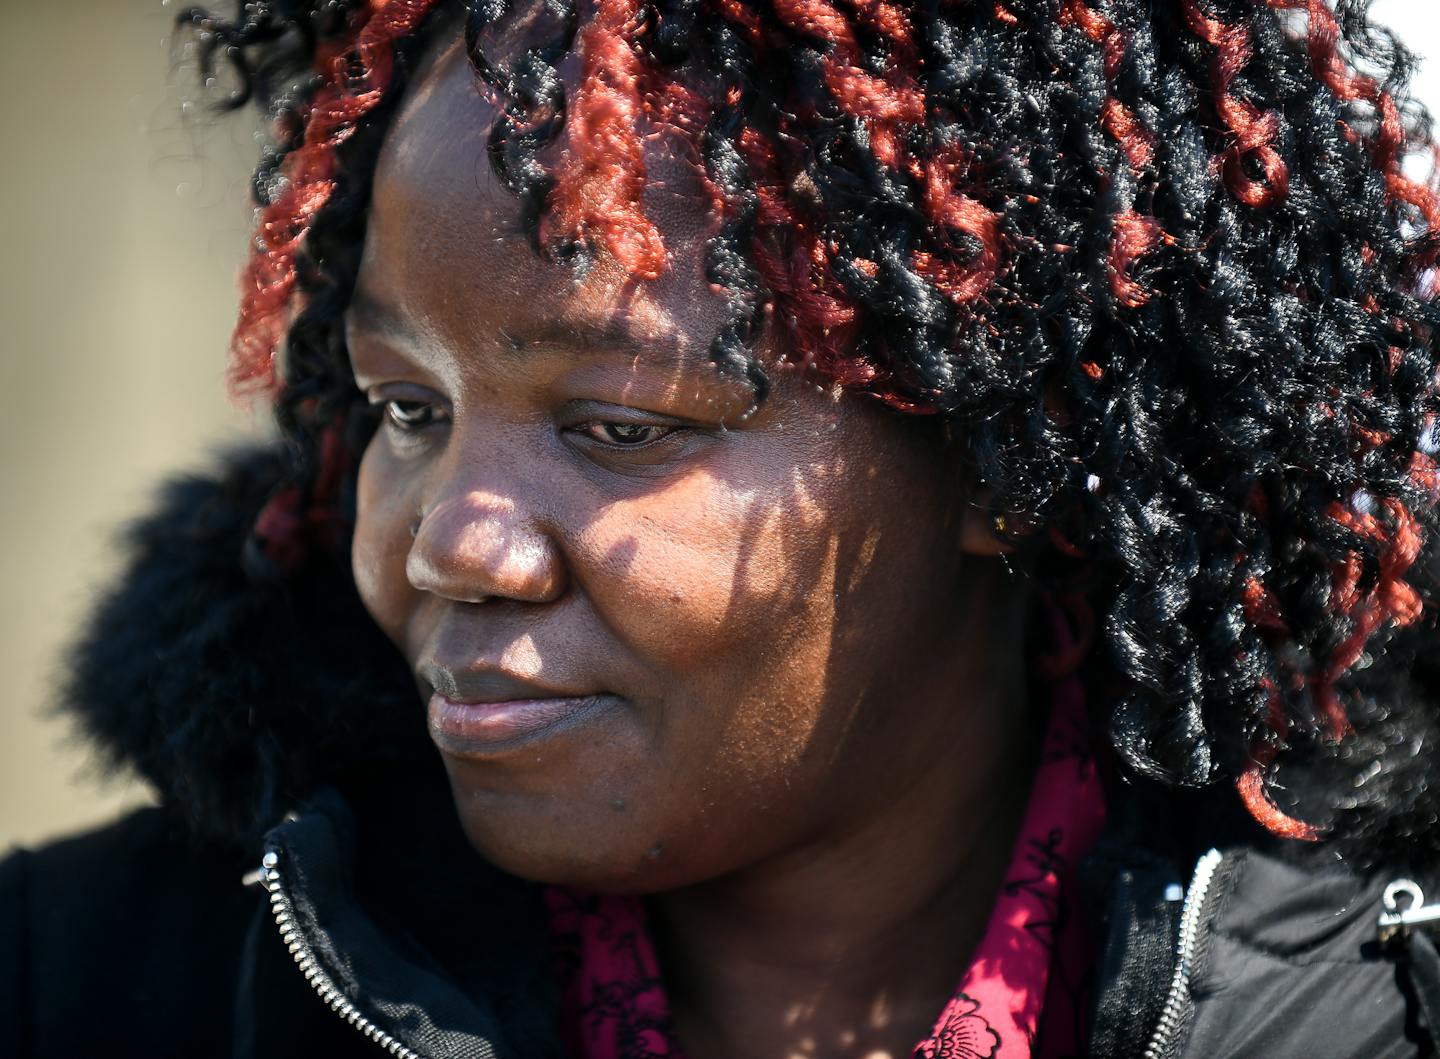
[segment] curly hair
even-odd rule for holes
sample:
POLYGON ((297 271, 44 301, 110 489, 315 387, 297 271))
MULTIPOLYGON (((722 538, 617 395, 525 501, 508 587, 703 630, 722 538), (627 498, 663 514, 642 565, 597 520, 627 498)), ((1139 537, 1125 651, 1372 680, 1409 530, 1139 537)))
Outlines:
POLYGON ((281 565, 303 561, 303 541, 344 548, 347 482, 372 423, 350 375, 340 325, 356 276, 378 148, 417 52, 445 9, 456 13, 479 84, 498 104, 488 151, 539 253, 581 267, 602 253, 642 280, 666 268, 665 240, 644 210, 647 135, 695 163, 716 228, 704 266, 729 307, 711 357, 765 396, 768 373, 753 351, 767 320, 782 328, 787 360, 908 414, 942 418, 961 437, 999 512, 1016 514, 1045 589, 1100 613, 1087 672, 1122 760, 1137 773, 1188 786, 1230 778, 1253 816, 1277 835, 1392 843, 1435 830, 1425 751, 1437 736, 1426 644, 1435 632, 1429 552, 1436 516, 1436 265, 1440 250, 1440 194, 1407 174, 1406 157, 1432 148, 1429 117, 1407 94, 1412 57, 1368 19, 1365 0, 955 0, 552 0, 518 7, 504 0, 259 0, 228 19, 197 8, 183 14, 207 74, 226 63, 240 84, 227 105, 256 101, 274 118, 274 144, 257 171, 258 226, 231 355, 234 386, 271 393, 294 459, 293 484, 268 505, 256 531, 281 565), (1280 781, 1287 760, 1339 777, 1306 799, 1280 781), (580 72, 568 91, 557 67, 573 52, 580 72))

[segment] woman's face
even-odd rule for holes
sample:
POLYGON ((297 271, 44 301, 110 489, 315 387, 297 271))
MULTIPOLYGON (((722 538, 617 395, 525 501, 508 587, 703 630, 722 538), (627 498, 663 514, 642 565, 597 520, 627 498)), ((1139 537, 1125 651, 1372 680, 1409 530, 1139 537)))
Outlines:
POLYGON ((354 571, 367 608, 412 665, 468 836, 495 863, 525 877, 619 891, 655 891, 716 877, 868 820, 920 777, 967 754, 981 762, 1007 722, 992 711, 966 708, 975 686, 1009 671, 1019 647, 996 599, 994 564, 961 547, 975 520, 955 460, 923 431, 862 397, 840 396, 779 370, 771 397, 748 419, 749 392, 710 369, 706 350, 725 313, 701 272, 707 220, 694 182, 651 147, 651 210, 668 242, 672 265, 658 282, 628 282, 602 259, 582 283, 568 267, 539 261, 519 229, 517 202, 492 177, 484 146, 492 110, 479 96, 461 47, 447 48, 415 83, 384 149, 347 341, 359 385, 385 414, 360 468, 354 571))

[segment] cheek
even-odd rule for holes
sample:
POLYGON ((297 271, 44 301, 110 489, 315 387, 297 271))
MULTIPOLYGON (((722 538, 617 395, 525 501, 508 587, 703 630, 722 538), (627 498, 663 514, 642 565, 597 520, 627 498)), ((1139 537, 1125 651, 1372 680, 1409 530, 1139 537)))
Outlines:
POLYGON ((624 640, 642 646, 648 659, 671 673, 688 672, 718 651, 758 636, 773 621, 766 616, 789 610, 802 595, 796 579, 803 576, 810 589, 832 575, 822 549, 817 549, 802 520, 754 490, 735 490, 711 474, 696 473, 636 500, 612 502, 575 537, 574 545, 587 592, 602 619, 621 633, 624 640))
POLYGON ((377 438, 367 446, 359 470, 357 482, 357 514, 352 549, 352 570, 357 589, 368 612, 391 641, 404 652, 408 620, 420 597, 409 584, 404 568, 411 542, 410 529, 416 507, 407 485, 415 481, 415 476, 401 473, 381 440, 377 438))
POLYGON ((710 776, 725 775, 727 785, 747 776, 756 783, 789 767, 812 745, 831 712, 829 678, 837 625, 836 599, 847 531, 817 498, 787 481, 739 490, 717 475, 696 473, 636 500, 612 503, 575 538, 576 568, 587 571, 585 589, 597 616, 637 660, 656 696, 655 713, 664 719, 665 736, 676 759, 703 761, 710 776))

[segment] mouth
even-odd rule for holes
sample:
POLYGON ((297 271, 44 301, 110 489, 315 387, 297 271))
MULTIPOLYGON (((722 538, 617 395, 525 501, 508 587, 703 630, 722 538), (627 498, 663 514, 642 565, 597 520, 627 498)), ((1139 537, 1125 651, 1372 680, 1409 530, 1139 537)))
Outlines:
POLYGON ((597 712, 623 705, 624 699, 609 692, 548 687, 502 671, 454 668, 426 662, 417 667, 417 674, 433 689, 428 702, 428 729, 433 742, 447 755, 469 759, 495 757, 559 733, 593 717, 597 712))
POLYGON ((555 734, 584 721, 600 710, 620 705, 622 701, 618 696, 606 694, 577 697, 525 698, 494 702, 470 702, 456 701, 437 691, 431 695, 428 706, 428 726, 432 740, 444 754, 471 759, 492 757, 555 734))

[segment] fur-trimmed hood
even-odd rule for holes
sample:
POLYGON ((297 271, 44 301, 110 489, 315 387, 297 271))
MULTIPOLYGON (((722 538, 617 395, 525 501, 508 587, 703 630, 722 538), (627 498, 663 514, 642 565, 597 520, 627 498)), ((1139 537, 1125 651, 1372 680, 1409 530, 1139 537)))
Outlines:
POLYGON ((128 565, 113 590, 94 611, 70 656, 62 704, 113 767, 134 769, 203 836, 250 844, 290 808, 322 784, 350 787, 377 768, 400 762, 438 774, 442 769, 425 733, 424 715, 405 663, 364 610, 343 557, 315 553, 302 568, 284 577, 256 561, 251 533, 257 514, 283 482, 283 460, 277 448, 237 451, 226 457, 216 475, 180 477, 164 486, 154 509, 125 532, 128 565))

